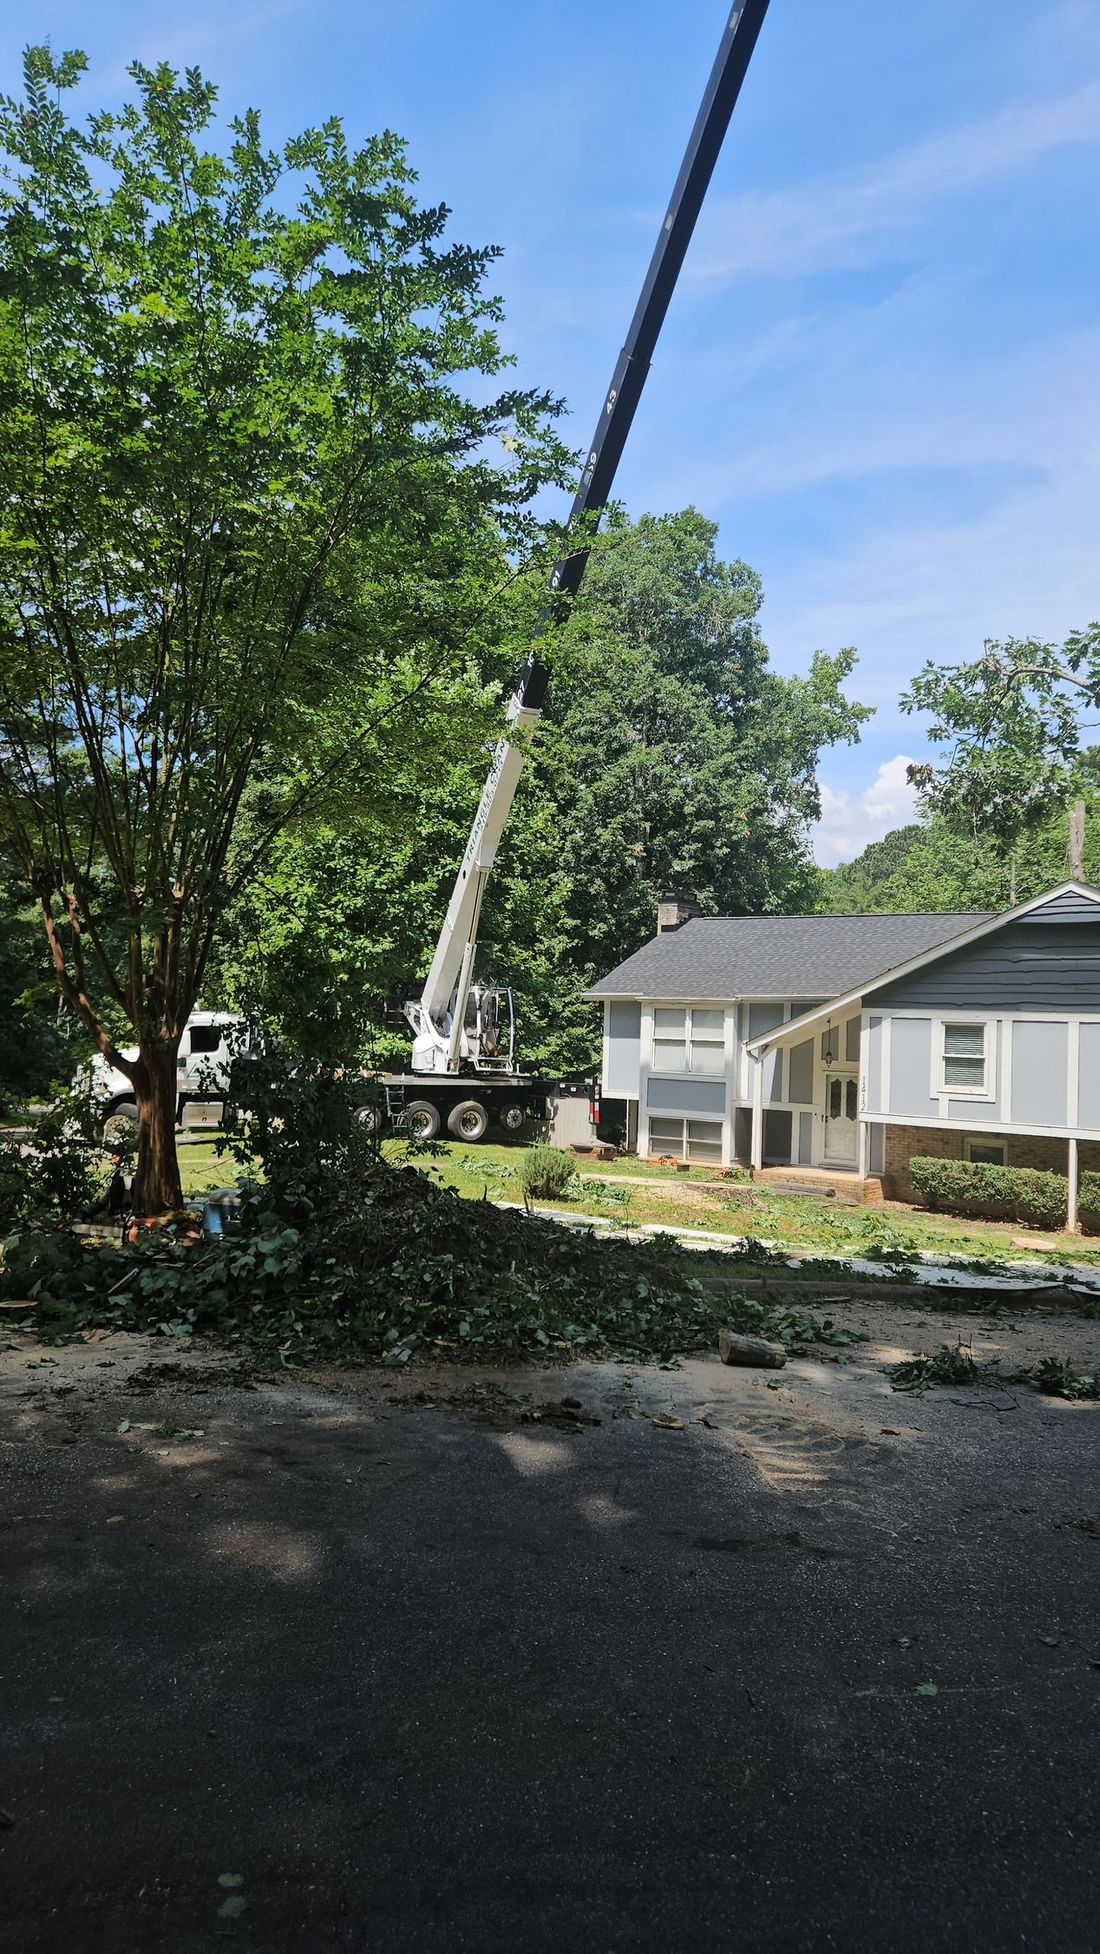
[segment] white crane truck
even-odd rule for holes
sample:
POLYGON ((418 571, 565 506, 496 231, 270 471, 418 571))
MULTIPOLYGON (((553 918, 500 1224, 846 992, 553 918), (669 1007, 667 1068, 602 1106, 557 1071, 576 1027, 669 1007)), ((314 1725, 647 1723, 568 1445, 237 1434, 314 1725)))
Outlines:
MULTIPOLYGON (((515 1136, 529 1119, 545 1118, 548 1100, 562 1085, 515 1068, 513 998, 509 988, 474 980, 481 902, 524 765, 527 745, 515 743, 515 732, 531 735, 541 716, 549 677, 535 644, 508 709, 506 731, 496 746, 431 965, 420 994, 401 1007, 413 1031, 411 1074, 377 1074, 388 1115, 418 1137, 433 1138, 444 1123, 452 1136, 479 1141, 493 1125, 515 1136)), ((661 328, 769 2, 746 0, 730 12, 627 335, 604 400, 569 520, 592 522, 606 505, 661 328)), ((540 627, 545 628, 580 587, 589 554, 584 546, 555 564, 540 627)))

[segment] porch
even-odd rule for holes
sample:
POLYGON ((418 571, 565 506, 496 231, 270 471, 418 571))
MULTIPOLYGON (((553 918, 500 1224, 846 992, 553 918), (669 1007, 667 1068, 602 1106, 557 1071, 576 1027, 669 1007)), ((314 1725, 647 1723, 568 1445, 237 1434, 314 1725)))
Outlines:
POLYGON ((813 1167, 809 1166, 773 1164, 753 1169, 753 1180, 783 1193, 834 1196, 841 1205, 882 1205, 885 1198, 882 1176, 875 1174, 860 1175, 857 1169, 813 1167))

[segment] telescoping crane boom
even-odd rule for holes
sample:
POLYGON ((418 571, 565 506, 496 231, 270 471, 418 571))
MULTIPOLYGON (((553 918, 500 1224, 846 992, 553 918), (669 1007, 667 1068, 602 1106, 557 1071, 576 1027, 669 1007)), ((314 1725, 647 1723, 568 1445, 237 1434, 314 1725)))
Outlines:
MULTIPOLYGON (((583 546, 555 564, 533 646, 507 713, 507 730, 497 744, 422 995, 403 1006, 414 1033, 413 1072, 453 1074, 470 1065, 475 1071, 510 1071, 512 1060, 511 995, 494 987, 472 988, 481 900, 524 765, 526 749, 511 736, 535 728, 543 708, 549 675, 538 654, 537 638, 581 585, 589 553, 583 546)), ((607 503, 657 340, 766 11, 769 0, 743 0, 729 15, 632 320, 601 410, 569 520, 597 517, 607 503)))

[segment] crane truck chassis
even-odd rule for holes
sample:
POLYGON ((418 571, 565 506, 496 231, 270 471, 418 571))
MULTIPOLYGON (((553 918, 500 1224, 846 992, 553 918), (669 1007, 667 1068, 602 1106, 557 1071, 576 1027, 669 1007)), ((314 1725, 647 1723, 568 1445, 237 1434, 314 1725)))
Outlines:
MULTIPOLYGON (((599 1088, 593 1083, 522 1075, 509 1067, 491 1072, 430 1076, 392 1072, 355 1072, 352 1083, 363 1086, 358 1116, 370 1129, 429 1141, 443 1134, 472 1144, 493 1137, 513 1141, 539 1134, 561 1121, 558 1111, 564 1101, 574 1102, 578 1112, 569 1127, 569 1138, 585 1138, 584 1128, 598 1118, 599 1088)), ((221 1124, 229 1096, 232 1064, 241 1054, 245 1022, 226 1012, 195 1011, 181 1038, 177 1069, 176 1125, 181 1128, 210 1127, 221 1124)), ((109 1141, 138 1120, 131 1081, 97 1054, 83 1070, 82 1077, 100 1102, 104 1136, 109 1141)))

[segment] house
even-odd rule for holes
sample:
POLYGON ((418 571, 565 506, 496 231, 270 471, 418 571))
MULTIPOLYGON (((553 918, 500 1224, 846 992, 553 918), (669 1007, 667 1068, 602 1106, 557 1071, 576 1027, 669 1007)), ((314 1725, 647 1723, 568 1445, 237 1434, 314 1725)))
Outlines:
POLYGON ((1078 1170, 1100 1166, 1100 890, 1071 881, 1003 913, 707 918, 673 897, 662 901, 657 936, 587 993, 604 1004, 603 1093, 626 1102, 628 1143, 644 1156, 667 1154, 699 1162, 824 1169, 878 1183, 890 1198, 913 1199, 908 1160, 919 1154, 1049 1168, 1069 1176, 1069 1225, 1075 1225, 1078 1170))

